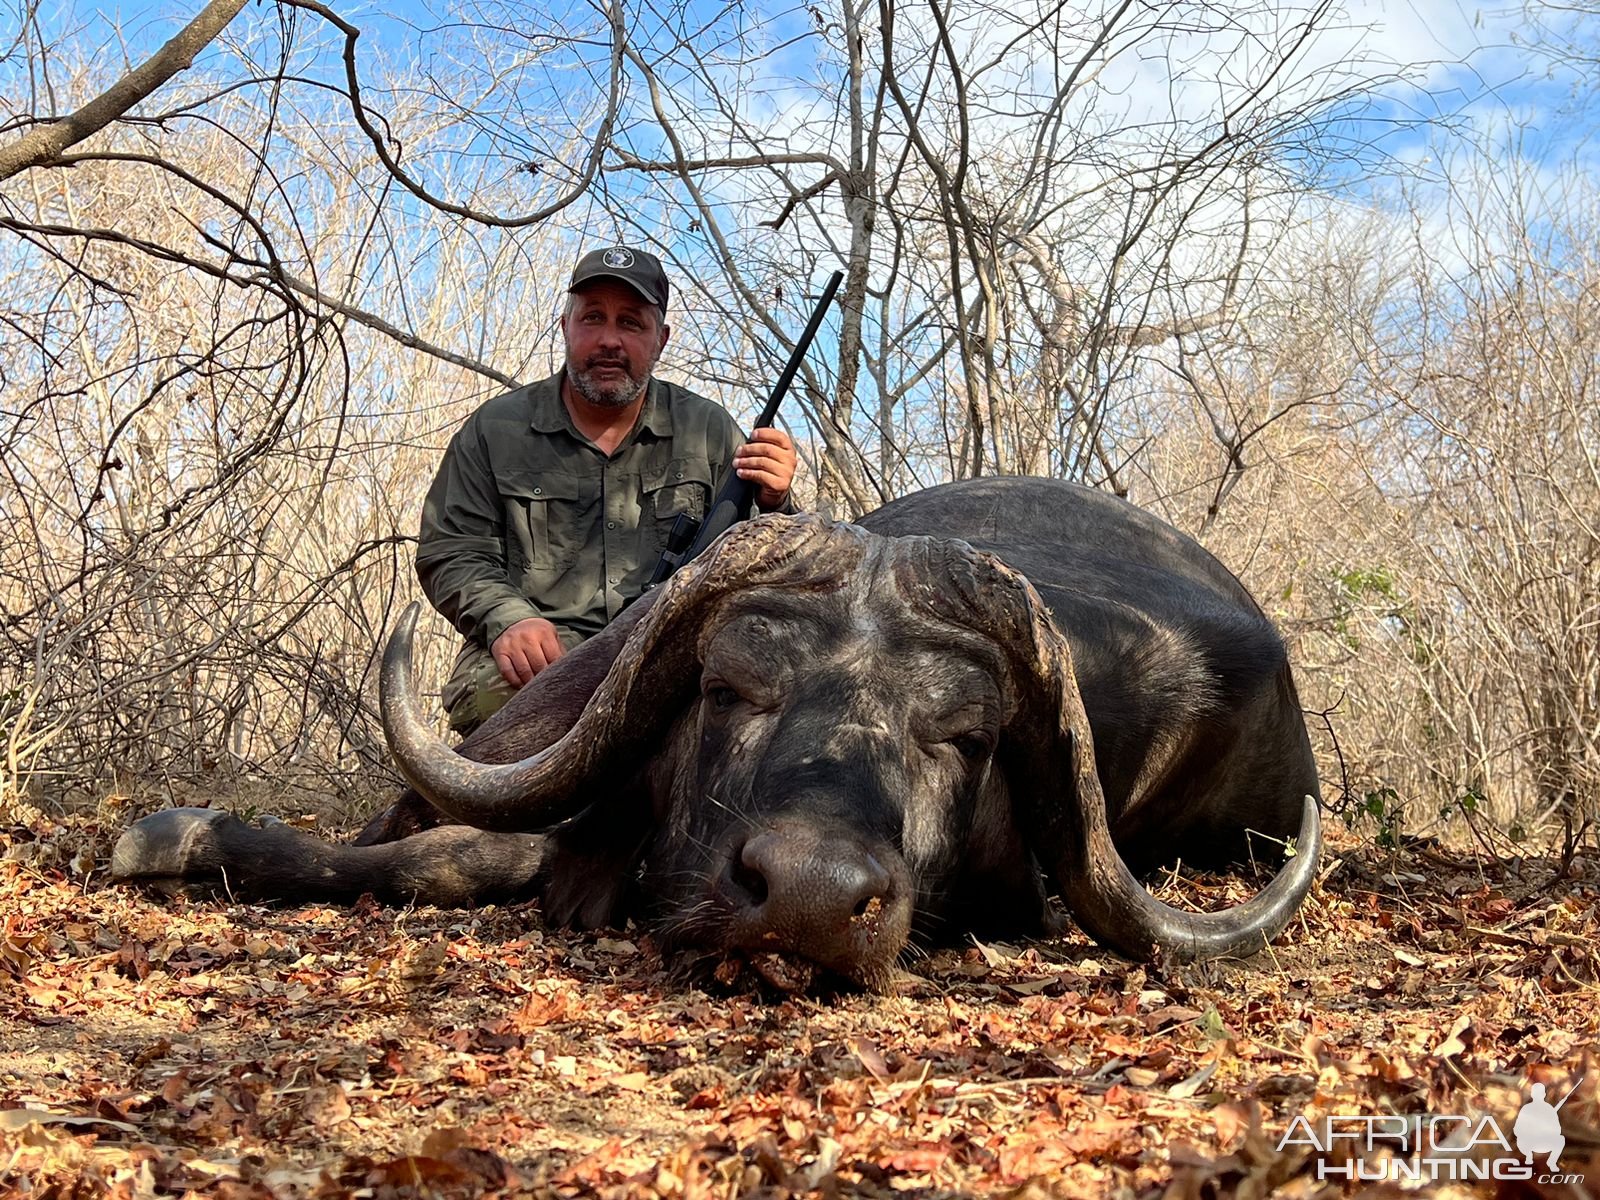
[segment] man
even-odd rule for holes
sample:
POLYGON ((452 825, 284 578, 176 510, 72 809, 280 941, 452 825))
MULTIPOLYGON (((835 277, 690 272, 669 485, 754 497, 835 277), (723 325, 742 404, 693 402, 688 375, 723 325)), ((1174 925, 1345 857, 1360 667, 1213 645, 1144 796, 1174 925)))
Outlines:
POLYGON ((680 512, 702 518, 728 469, 755 485, 759 510, 787 510, 797 459, 790 436, 775 428, 757 430, 747 444, 734 418, 713 402, 651 375, 671 332, 665 320, 669 287, 659 260, 645 252, 620 246, 586 253, 574 268, 561 324, 566 346, 565 366, 557 375, 492 399, 470 416, 451 441, 425 501, 416 566, 425 594, 467 639, 441 695, 452 729, 467 734, 566 650, 600 630, 641 594, 680 512))

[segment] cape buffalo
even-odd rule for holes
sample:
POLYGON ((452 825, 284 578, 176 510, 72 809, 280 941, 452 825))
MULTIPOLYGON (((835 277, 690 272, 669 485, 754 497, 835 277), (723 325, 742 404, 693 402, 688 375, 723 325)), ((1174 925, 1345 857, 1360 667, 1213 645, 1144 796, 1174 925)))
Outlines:
POLYGON ((170 809, 133 825, 114 850, 115 877, 225 881, 232 894, 297 900, 359 896, 452 906, 538 895, 547 922, 588 928, 639 917, 671 952, 746 963, 780 988, 804 986, 818 966, 867 987, 884 987, 907 943, 1053 931, 1051 892, 1095 940, 1126 957, 1176 960, 1255 953, 1286 924, 1314 882, 1320 848, 1316 767, 1282 642, 1238 580, 1195 542, 1125 501, 1061 481, 1001 477, 940 486, 891 503, 854 524, 774 514, 738 526, 602 633, 543 673, 455 751, 422 720, 410 675, 414 605, 389 640, 381 679, 388 743, 415 790, 352 845, 336 845, 280 825, 256 828, 212 810, 170 809), (1174 859, 1213 864, 1276 852, 1271 844, 1246 845, 1250 830, 1296 849, 1264 891, 1232 910, 1200 915, 1162 905, 1137 882, 1136 873, 1174 859), (414 833, 434 808, 459 821, 414 833))

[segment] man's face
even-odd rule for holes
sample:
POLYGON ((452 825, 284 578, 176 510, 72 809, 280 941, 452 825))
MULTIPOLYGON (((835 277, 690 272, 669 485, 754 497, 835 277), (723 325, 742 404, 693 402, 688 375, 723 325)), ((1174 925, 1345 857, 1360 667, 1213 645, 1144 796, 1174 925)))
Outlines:
POLYGON ((661 322, 659 310, 628 286, 618 281, 596 280, 572 295, 562 323, 566 344, 566 375, 578 394, 595 405, 608 408, 625 408, 640 396, 667 340, 669 328, 661 322))

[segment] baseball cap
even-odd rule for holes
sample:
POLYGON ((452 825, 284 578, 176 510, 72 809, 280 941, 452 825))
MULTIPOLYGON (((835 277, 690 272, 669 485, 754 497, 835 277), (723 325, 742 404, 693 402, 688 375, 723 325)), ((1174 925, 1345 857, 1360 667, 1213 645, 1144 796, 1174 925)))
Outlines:
POLYGON ((589 251, 579 260, 574 269, 568 291, 574 291, 583 285, 596 279, 611 278, 627 284, 649 302, 665 310, 669 293, 667 278, 659 260, 648 252, 620 246, 589 251))

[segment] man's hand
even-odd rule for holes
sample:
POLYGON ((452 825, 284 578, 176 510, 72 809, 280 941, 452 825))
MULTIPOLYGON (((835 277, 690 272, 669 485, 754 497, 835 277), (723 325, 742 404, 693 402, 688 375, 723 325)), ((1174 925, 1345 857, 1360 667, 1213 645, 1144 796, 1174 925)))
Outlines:
POLYGON ((554 623, 541 618, 527 618, 512 624, 492 643, 491 652, 503 678, 510 684, 520 688, 564 654, 554 623))
POLYGON ((791 437, 784 431, 774 427, 757 428, 752 434, 751 440, 735 452, 733 463, 738 478, 757 484, 757 505, 764 511, 774 510, 784 503, 793 481, 797 466, 797 456, 791 437))

